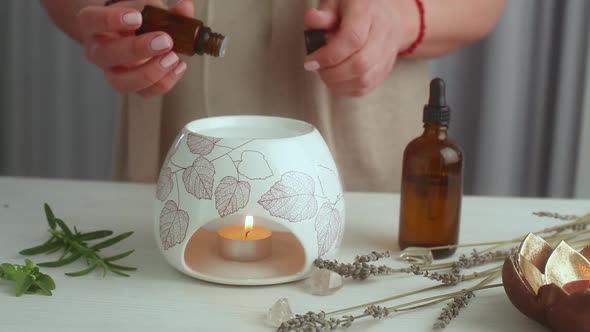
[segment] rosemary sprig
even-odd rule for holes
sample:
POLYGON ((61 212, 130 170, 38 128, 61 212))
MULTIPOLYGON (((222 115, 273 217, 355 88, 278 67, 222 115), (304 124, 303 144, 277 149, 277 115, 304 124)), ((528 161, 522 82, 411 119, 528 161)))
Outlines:
POLYGON ((45 243, 34 247, 22 250, 19 254, 26 255, 35 255, 43 253, 52 253, 60 250, 64 251, 59 259, 38 264, 38 266, 45 267, 58 267, 68 265, 82 258, 86 261, 88 267, 82 270, 76 272, 64 273, 69 276, 74 277, 86 275, 101 267, 103 271, 103 277, 108 272, 127 277, 130 275, 122 271, 135 271, 136 267, 131 267, 119 265, 112 262, 125 258, 134 252, 134 250, 130 250, 123 253, 108 257, 104 257, 100 254, 100 250, 111 246, 129 237, 134 232, 128 232, 115 236, 94 244, 89 244, 88 241, 103 239, 110 236, 114 233, 109 230, 102 230, 84 233, 79 231, 75 226, 73 230, 62 220, 56 217, 48 204, 44 204, 44 209, 51 236, 45 243))
POLYGON ((24 294, 39 294, 51 296, 53 292, 50 292, 56 288, 55 284, 52 278, 48 275, 40 272, 38 267, 33 262, 28 259, 25 260, 25 265, 12 264, 6 263, 0 265, 0 279, 11 281, 15 282, 16 296, 18 297, 24 294))

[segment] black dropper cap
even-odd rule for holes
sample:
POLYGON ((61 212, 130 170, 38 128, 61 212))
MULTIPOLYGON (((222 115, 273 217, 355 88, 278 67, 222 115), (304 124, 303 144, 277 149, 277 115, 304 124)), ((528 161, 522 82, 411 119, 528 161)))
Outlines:
POLYGON ((310 54, 327 44, 326 31, 324 30, 305 30, 304 33, 306 49, 307 49, 307 54, 310 54))
POLYGON ((428 104, 425 105, 423 111, 423 122, 430 124, 439 124, 448 125, 450 121, 450 107, 446 104, 445 83, 441 78, 435 78, 430 83, 430 94, 428 104))

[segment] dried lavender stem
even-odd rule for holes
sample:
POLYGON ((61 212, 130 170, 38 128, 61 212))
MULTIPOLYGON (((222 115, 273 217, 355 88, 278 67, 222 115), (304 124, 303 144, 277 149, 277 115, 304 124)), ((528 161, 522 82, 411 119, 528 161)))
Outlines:
POLYGON ((315 266, 321 269, 326 269, 334 272, 345 278, 350 278, 364 280, 370 276, 387 275, 404 271, 404 269, 394 269, 384 265, 379 266, 362 262, 355 261, 355 262, 347 264, 338 262, 337 260, 325 260, 318 257, 314 262, 315 266))
POLYGON ((590 245, 590 239, 583 239, 585 240, 580 240, 568 243, 572 248, 580 250, 590 245))
MULTIPOLYGON (((369 313, 371 308, 375 306, 372 305, 368 307, 367 308, 362 314, 354 316, 352 316, 353 320, 356 320, 361 318, 373 316, 369 313)), ((381 318, 386 317, 389 313, 386 314, 381 317, 379 316, 374 318, 381 318)), ((390 310, 387 308, 380 308, 388 311, 390 310)))
POLYGON ((391 255, 390 251, 381 252, 379 252, 374 251, 369 254, 365 255, 356 256, 355 261, 356 262, 362 263, 367 262, 376 261, 382 258, 387 258, 391 256, 391 255))
MULTIPOLYGON (((327 313, 326 316, 331 316, 367 307, 372 305, 376 305, 395 300, 417 294, 448 286, 443 284, 439 285, 414 291, 393 296, 381 299, 376 301, 370 302, 347 308, 327 313)), ((467 281, 479 278, 486 276, 491 276, 495 272, 499 272, 501 268, 500 266, 494 268, 480 272, 475 273, 464 277, 464 280, 467 281), (480 274, 476 277, 476 273, 480 274)), ((480 283, 474 287, 484 285, 480 283)), ((490 280, 496 279, 495 277, 490 280)), ((483 280, 486 281, 487 279, 483 280)))
POLYGON ((556 244, 561 241, 566 241, 566 242, 571 239, 573 239, 581 235, 585 234, 590 233, 590 229, 585 229, 587 230, 582 230, 574 233, 564 234, 563 234, 559 236, 547 237, 544 239, 548 242, 556 244))
POLYGON ((450 324, 451 320, 457 317, 462 309, 466 307, 469 303, 475 296, 475 292, 469 292, 459 296, 453 298, 442 310, 437 320, 433 325, 433 330, 438 330, 446 328, 450 324))
MULTIPOLYGON (((432 300, 443 299, 447 300, 458 295, 465 294, 463 293, 484 289, 493 288, 503 286, 503 284, 486 285, 488 284, 500 276, 501 271, 497 271, 497 272, 489 276, 474 286, 464 290, 445 294, 424 299, 417 300, 412 302, 403 304, 393 307, 387 308, 395 311, 401 311, 400 308, 404 308, 415 304, 430 301, 432 300)), ((409 310, 408 308, 403 310, 409 310)))
POLYGON ((486 276, 493 274, 493 273, 501 270, 502 266, 498 266, 481 272, 475 272, 472 274, 463 276, 463 281, 468 281, 486 276))
POLYGON ((409 292, 389 297, 385 298, 375 301, 367 303, 362 304, 355 306, 327 313, 326 316, 331 316, 363 308, 373 305, 375 305, 406 297, 417 294, 433 290, 447 286, 445 285, 437 285, 434 286, 409 292))
POLYGON ((533 212, 533 215, 540 217, 545 217, 568 221, 570 220, 574 220, 579 218, 579 216, 573 215, 563 215, 558 213, 552 212, 542 211, 538 211, 540 212, 533 212))
POLYGON ((453 262, 448 262, 450 263, 443 263, 432 265, 427 266, 423 269, 430 271, 439 270, 451 268, 453 266, 453 262))
MULTIPOLYGON (((409 311, 411 306, 425 302, 433 302, 429 304, 434 304, 434 301, 437 300, 443 299, 447 300, 460 295, 473 291, 495 288, 504 286, 501 284, 494 284, 492 285, 487 285, 479 287, 475 286, 470 288, 459 291, 447 293, 422 299, 394 306, 388 307, 389 310, 394 312, 409 311)), ((424 308, 424 305, 419 306, 424 308)))
MULTIPOLYGON (((441 246, 432 247, 428 247, 429 250, 443 250, 456 248, 469 247, 473 247, 490 245, 494 245, 493 249, 489 249, 484 251, 490 251, 498 248, 506 244, 517 243, 522 241, 528 234, 514 238, 510 240, 473 243, 462 244, 441 246)), ((590 214, 583 216, 572 222, 550 228, 546 228, 537 232, 532 232, 536 234, 539 233, 546 233, 551 232, 558 231, 564 228, 566 229, 578 225, 590 224, 590 214)))
MULTIPOLYGON (((455 262, 441 263, 442 264, 431 265, 424 268, 424 270, 432 271, 435 270, 440 270, 445 269, 452 268, 456 261, 455 262)), ((485 264, 499 261, 503 261, 510 253, 510 251, 505 251, 507 252, 507 256, 501 256, 495 257, 492 259, 486 261, 485 264)), ((517 247, 512 248, 517 250, 517 247)))
POLYGON ((415 275, 420 275, 424 277, 435 281, 439 281, 446 285, 455 285, 461 282, 461 278, 460 269, 454 266, 449 272, 439 273, 436 272, 432 273, 430 271, 421 269, 420 266, 412 265, 408 268, 403 271, 407 273, 412 273, 415 275))
MULTIPOLYGON (((426 298, 390 307, 376 307, 377 304, 444 287, 446 285, 439 285, 407 293, 394 296, 362 305, 339 310, 326 314, 324 312, 316 313, 311 312, 303 316, 299 316, 287 324, 283 324, 279 329, 280 331, 297 330, 314 330, 334 329, 340 327, 348 327, 357 319, 368 317, 383 318, 391 312, 407 311, 425 307, 451 299, 462 300, 457 298, 478 290, 487 289, 504 286, 501 284, 487 285, 501 276, 500 266, 480 272, 476 272, 470 275, 458 275, 459 268, 468 268, 481 265, 498 260, 502 255, 490 252, 506 244, 521 241, 527 235, 523 235, 510 241, 491 242, 497 245, 485 250, 488 254, 482 255, 475 250, 470 259, 463 255, 458 261, 429 267, 431 269, 443 267, 452 268, 451 273, 462 281, 477 279, 485 276, 486 278, 474 286, 464 290, 426 298), (326 320, 326 316, 354 310, 366 307, 365 313, 354 316, 344 316, 338 319, 332 318, 326 320)), ((577 226, 590 224, 590 213, 570 223, 541 230, 536 233, 543 233, 556 232, 552 235, 545 238, 551 241, 569 240, 590 232, 590 230, 575 228, 577 226), (568 229, 574 233, 560 234, 568 229)), ((355 263, 364 267, 366 275, 375 275, 379 272, 390 272, 395 270, 385 266, 377 267, 366 263, 390 256, 388 252, 380 253, 374 252, 368 255, 357 256, 355 263), (374 266, 378 270, 372 271, 374 266), (372 267, 367 270, 368 265, 372 267)), ((439 322, 434 327, 444 327, 455 314, 451 311, 452 317, 444 316, 445 312, 443 308, 443 313, 439 318, 439 322)), ((577 245, 583 245, 590 240, 573 241, 577 245)), ((461 246, 473 246, 491 244, 487 243, 459 245, 461 246)), ((326 263, 338 265, 337 261, 326 263)), ((398 270, 407 272, 408 268, 398 270)), ((444 276, 444 274, 437 274, 437 277, 444 276)), ((462 305, 467 305, 463 300, 462 305)), ((417 272, 422 271, 417 268, 417 272)), ((454 246, 445 246, 449 248, 454 246)))
POLYGON ((480 282, 475 286, 470 289, 474 290, 477 289, 488 284, 501 276, 502 272, 499 268, 495 273, 490 275, 480 282))
POLYGON ((373 305, 368 306, 363 313, 355 316, 344 316, 338 319, 334 318, 326 318, 330 315, 323 312, 316 313, 310 312, 304 315, 297 315, 295 318, 283 323, 277 330, 281 332, 294 330, 299 331, 323 331, 326 329, 332 330, 341 327, 350 327, 353 322, 359 319, 367 317, 383 318, 394 312, 401 312, 424 307, 442 302, 474 291, 488 289, 502 286, 502 284, 491 285, 478 287, 476 286, 460 291, 443 294, 390 307, 377 307, 373 305), (420 304, 416 306, 412 305, 420 304))
POLYGON ((586 214, 586 215, 580 217, 574 221, 569 223, 548 228, 542 230, 535 233, 545 233, 554 232, 570 228, 574 226, 582 225, 587 224, 585 225, 590 224, 590 214, 586 214))
POLYGON ((440 303, 447 301, 450 298, 445 297, 440 299, 425 303, 409 307, 396 310, 395 312, 399 312, 410 311, 423 308, 440 303))
MULTIPOLYGON (((590 224, 590 214, 585 214, 587 215, 582 216, 574 221, 569 223, 548 228, 543 229, 536 232, 531 232, 534 234, 543 234, 553 232, 558 232, 550 237, 555 236, 564 231, 575 226, 582 225, 586 225, 590 224)), ((483 250, 482 252, 486 252, 495 250, 502 247, 504 245, 497 245, 483 250)), ((519 242, 523 240, 529 233, 513 239, 513 241, 516 240, 519 242)))
MULTIPOLYGON (((588 230, 583 230, 568 234, 563 234, 557 233, 551 236, 545 238, 546 241, 551 244, 555 244, 560 241, 566 241, 577 237, 586 233, 590 233, 590 229, 588 230)), ((481 253, 490 252, 499 248, 503 245, 499 245, 482 250, 481 253)), ((435 269, 439 269, 439 266, 429 266, 429 270, 435 269)), ((584 243, 584 241, 577 241, 573 243, 584 243)), ((519 247, 515 247, 510 250, 517 250, 519 247)), ((523 236, 520 240, 522 241, 527 236, 523 236)), ((451 264, 448 263, 444 265, 451 264)), ((443 268, 441 263, 441 268, 443 268)))
MULTIPOLYGON (((517 238, 510 240, 498 241, 494 241, 474 243, 458 244, 454 245, 450 245, 431 247, 423 247, 432 251, 458 248, 467 247, 473 247, 493 245, 498 245, 496 244, 502 245, 514 243, 516 243, 522 240, 522 238, 517 238)), ((412 250, 409 250, 405 252, 412 252, 412 250)))
MULTIPOLYGON (((490 285, 486 285, 500 276, 500 271, 496 271, 478 284, 470 288, 459 291, 443 294, 422 299, 390 307, 379 307, 374 305, 375 303, 344 309, 327 314, 322 311, 318 313, 310 312, 304 315, 298 315, 294 318, 282 324, 277 330, 281 332, 295 330, 299 331, 308 330, 315 331, 319 329, 323 330, 327 328, 331 330, 340 327, 349 327, 355 320, 366 317, 382 318, 387 316, 392 312, 406 311, 431 305, 466 294, 473 291, 503 286, 502 284, 490 285), (365 311, 361 314, 354 316, 344 316, 338 319, 334 318, 327 319, 328 316, 360 308, 366 307, 365 311)), ((441 287, 440 285, 436 287, 432 287, 392 297, 389 299, 393 299, 431 290, 441 287)), ((385 301, 388 299, 384 299, 380 301, 385 301)))

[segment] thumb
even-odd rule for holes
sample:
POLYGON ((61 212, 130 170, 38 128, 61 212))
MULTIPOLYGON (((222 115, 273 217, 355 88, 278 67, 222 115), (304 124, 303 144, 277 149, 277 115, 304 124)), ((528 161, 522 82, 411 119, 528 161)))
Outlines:
POLYGON ((180 0, 171 10, 173 13, 188 17, 194 17, 194 5, 192 0, 180 0))
POLYGON ((307 29, 317 29, 330 30, 335 29, 337 25, 339 20, 338 11, 338 6, 336 2, 332 1, 325 1, 320 7, 319 9, 313 8, 306 10, 304 17, 304 24, 307 29))

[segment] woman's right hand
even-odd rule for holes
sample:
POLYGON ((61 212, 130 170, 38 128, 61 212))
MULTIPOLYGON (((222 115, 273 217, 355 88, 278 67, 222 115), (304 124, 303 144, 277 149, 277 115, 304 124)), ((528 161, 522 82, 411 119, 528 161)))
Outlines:
MULTIPOLYGON (((153 32, 136 36, 133 32, 141 26, 142 18, 140 11, 147 1, 124 1, 106 7, 88 6, 81 10, 78 15, 78 22, 82 33, 86 59, 102 69, 113 88, 122 93, 136 93, 145 97, 161 95, 171 90, 184 74, 188 65, 172 50, 173 42, 170 36, 163 32, 153 32)), ((171 10, 179 14, 192 17, 194 8, 191 0, 183 0, 171 10)))

